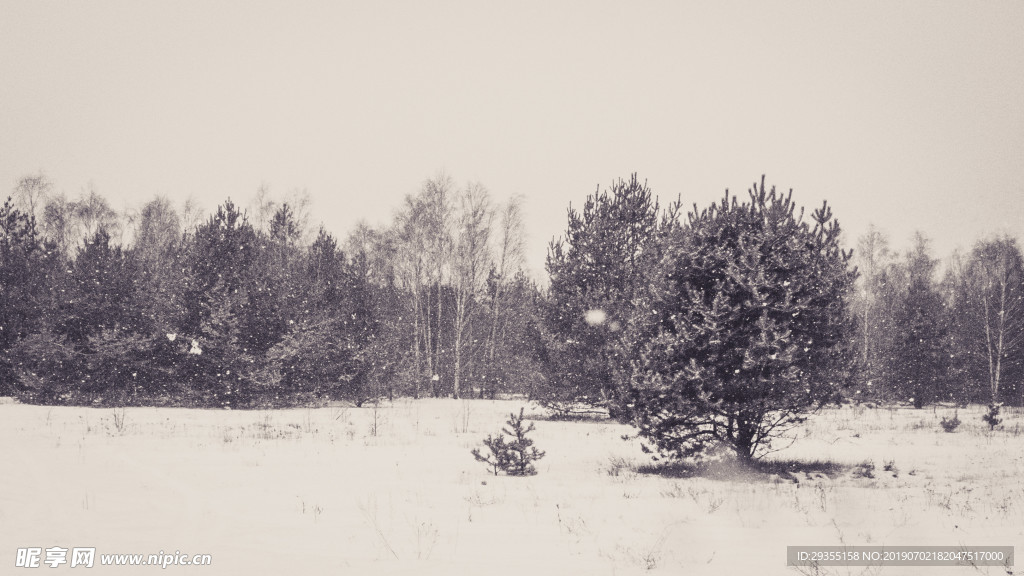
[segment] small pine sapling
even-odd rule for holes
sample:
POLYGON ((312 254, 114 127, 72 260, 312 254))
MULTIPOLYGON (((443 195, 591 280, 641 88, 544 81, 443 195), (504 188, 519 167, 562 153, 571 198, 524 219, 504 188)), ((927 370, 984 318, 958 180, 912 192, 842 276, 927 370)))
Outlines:
POLYGON ((951 419, 946 418, 945 416, 941 418, 940 424, 944 431, 948 433, 953 433, 961 423, 956 412, 955 411, 953 418, 951 419))
POLYGON ((499 470, 505 470, 509 469, 510 463, 510 449, 503 436, 499 434, 496 438, 490 435, 483 441, 486 447, 490 449, 491 454, 486 456, 482 455, 479 448, 474 448, 471 452, 476 460, 484 463, 491 467, 494 475, 498 475, 499 470))
POLYGON ((1002 420, 999 415, 1002 404, 1001 402, 993 402, 988 407, 988 412, 981 417, 990 427, 990 431, 1002 422, 1002 420))
POLYGON ((533 445, 533 440, 526 437, 526 434, 534 430, 535 426, 531 422, 527 427, 523 425, 524 412, 522 408, 518 416, 512 413, 507 423, 508 427, 502 429, 502 433, 495 437, 490 435, 482 442, 491 451, 487 456, 483 455, 480 449, 476 448, 471 451, 476 460, 484 463, 491 467, 495 476, 499 471, 503 471, 510 476, 527 476, 536 474, 536 470, 532 463, 545 456, 545 452, 537 450, 533 445), (510 441, 506 441, 504 434, 511 436, 510 441))

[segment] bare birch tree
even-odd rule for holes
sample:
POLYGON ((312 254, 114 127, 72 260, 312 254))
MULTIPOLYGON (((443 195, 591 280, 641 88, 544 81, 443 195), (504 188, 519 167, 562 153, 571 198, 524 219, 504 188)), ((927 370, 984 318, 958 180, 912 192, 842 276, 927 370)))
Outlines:
POLYGON ((42 231, 44 235, 55 243, 60 253, 66 257, 71 256, 71 250, 77 239, 77 224, 74 217, 74 203, 68 200, 64 193, 51 196, 47 201, 43 211, 42 231))
POLYGON ((510 198, 500 210, 500 217, 495 245, 495 260, 492 270, 489 317, 490 325, 486 345, 486 358, 489 366, 493 367, 496 361, 497 343, 500 328, 504 326, 506 320, 505 315, 507 307, 505 301, 507 287, 515 275, 522 268, 524 247, 524 226, 522 210, 523 197, 518 195, 510 198))
POLYGON ((990 240, 985 240, 978 243, 973 250, 967 267, 968 285, 974 296, 973 300, 979 314, 984 335, 984 350, 988 365, 989 383, 992 401, 999 401, 1005 363, 1021 354, 1024 343, 1024 270, 1020 251, 1014 239, 1006 235, 990 240))
POLYGON ((111 207, 109 203, 96 189, 92 182, 82 192, 80 198, 73 203, 73 213, 78 225, 80 236, 79 240, 90 241, 97 232, 104 230, 113 237, 120 234, 120 225, 117 212, 111 207))
POLYGON ((457 235, 453 253, 453 276, 455 292, 454 337, 453 347, 454 359, 453 382, 453 394, 455 398, 460 398, 464 348, 466 334, 472 332, 470 328, 474 308, 484 289, 486 275, 490 265, 489 241, 494 214, 487 189, 479 183, 469 184, 461 196, 457 235))
POLYGON ((858 239, 855 261, 860 274, 857 293, 854 303, 854 312, 857 320, 861 363, 865 372, 865 380, 869 385, 881 379, 885 356, 891 334, 886 333, 891 321, 893 287, 889 285, 891 278, 890 270, 893 264, 893 256, 889 249, 889 241, 886 235, 871 223, 866 233, 858 239))
POLYGON ((429 313, 424 322, 424 312, 423 295, 427 263, 423 247, 426 240, 426 216, 425 207, 421 197, 411 195, 406 197, 402 208, 396 215, 394 227, 394 235, 397 241, 397 248, 395 264, 399 282, 411 297, 413 306, 412 339, 412 348, 414 363, 414 396, 418 397, 420 380, 424 374, 421 348, 425 347, 428 363, 432 367, 430 362, 429 331, 424 330, 429 324, 429 313))
POLYGON ((158 273, 170 264, 169 258, 171 253, 181 240, 182 227, 180 217, 169 200, 163 196, 157 196, 142 207, 136 220, 136 228, 134 232, 134 245, 136 254, 148 269, 154 273, 158 273))
POLYGON ((182 303, 183 272, 179 262, 182 239, 181 218, 167 197, 157 196, 141 207, 135 222, 133 252, 141 273, 139 280, 143 289, 141 296, 145 301, 153 320, 158 324, 169 329, 178 322, 177 314, 186 307, 182 303))
POLYGON ((258 187, 248 207, 248 213, 252 216, 250 220, 253 224, 254 229, 259 232, 267 232, 269 228, 271 218, 278 208, 278 203, 274 198, 268 183, 262 182, 258 187))
POLYGON ((206 217, 200 202, 191 196, 183 202, 180 212, 181 216, 182 227, 186 235, 191 235, 195 230, 203 221, 206 217))
POLYGON ((443 350, 441 325, 444 314, 444 307, 443 286, 451 280, 451 259, 453 247, 452 230, 452 213, 451 198, 455 193, 455 182, 450 176, 443 172, 424 183, 421 195, 425 210, 425 243, 416 249, 426 250, 426 263, 427 291, 424 311, 425 325, 425 339, 432 394, 436 396, 439 392, 440 367, 443 350), (436 288, 436 323, 431 325, 431 288, 436 288))
POLYGON ((38 173, 25 176, 19 179, 14 190, 14 199, 20 209, 38 222, 46 202, 52 193, 53 185, 49 178, 40 170, 38 173))

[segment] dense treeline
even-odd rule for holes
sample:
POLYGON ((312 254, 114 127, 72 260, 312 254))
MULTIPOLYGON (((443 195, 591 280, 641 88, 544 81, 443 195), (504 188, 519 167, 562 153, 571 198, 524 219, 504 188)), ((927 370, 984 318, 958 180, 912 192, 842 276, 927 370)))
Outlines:
POLYGON ((917 234, 912 248, 901 255, 890 250, 887 236, 873 227, 858 240, 856 259, 862 276, 853 301, 857 319, 857 345, 863 385, 857 392, 865 396, 888 400, 909 401, 918 406, 937 401, 1024 404, 1024 268, 1017 240, 1004 234, 979 240, 969 252, 952 254, 940 275, 939 262, 930 252, 927 237, 917 234))
MULTIPOLYGON (((562 412, 602 409, 629 419, 629 401, 656 361, 655 343, 693 328, 673 327, 678 318, 694 314, 695 290, 720 293, 725 279, 709 268, 706 281, 688 276, 713 256, 691 257, 701 213, 696 206, 685 220, 679 201, 665 208, 636 176, 590 195, 580 210, 569 208, 566 232, 550 245, 547 264, 550 283, 543 289, 523 271, 523 218, 520 198, 497 206, 480 183, 458 184, 445 174, 430 179, 406 198, 386 227, 359 226, 344 239, 308 225, 308 200, 300 194, 278 203, 262 188, 248 210, 227 200, 208 215, 158 196, 135 211, 118 212, 92 187, 73 199, 57 193, 43 174, 22 178, 0 212, 0 393, 39 403, 104 405, 147 404, 229 407, 283 406, 341 399, 362 402, 384 397, 529 395, 562 412)), ((872 227, 854 245, 855 285, 841 296, 848 329, 829 352, 830 373, 846 399, 912 402, 919 407, 935 401, 1024 403, 1024 264, 1015 238, 990 237, 941 263, 921 235, 904 255, 891 250, 886 235, 872 227)), ((787 271, 798 268, 795 253, 775 263, 787 271)), ((761 292, 786 294, 795 278, 783 286, 762 286, 761 292)), ((733 215, 739 228, 762 221, 733 215)), ((678 351, 695 340, 685 338, 670 346, 678 351)))
POLYGON ((2 392, 36 403, 106 405, 145 404, 229 407, 284 406, 344 398, 358 403, 387 396, 487 395, 528 391, 538 378, 541 355, 538 320, 541 292, 522 270, 522 217, 519 199, 495 207, 484 187, 475 183, 459 189, 447 175, 428 180, 419 193, 409 196, 391 225, 377 229, 362 225, 342 241, 323 229, 310 235, 302 196, 278 204, 262 189, 252 210, 243 210, 228 199, 208 218, 198 218, 192 205, 179 212, 167 199, 157 197, 134 213, 118 213, 93 189, 72 200, 54 193, 45 176, 23 178, 0 213, 0 347, 2 392))

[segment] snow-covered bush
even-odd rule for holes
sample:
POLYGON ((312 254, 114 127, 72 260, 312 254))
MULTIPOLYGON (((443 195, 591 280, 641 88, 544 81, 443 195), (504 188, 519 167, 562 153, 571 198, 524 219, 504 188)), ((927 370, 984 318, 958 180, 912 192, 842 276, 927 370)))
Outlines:
POLYGON ((875 478, 875 465, 873 461, 869 460, 865 460, 855 466, 854 466, 851 472, 852 477, 857 478, 866 478, 870 479, 875 478))
POLYGON ((948 433, 953 433, 958 427, 961 423, 956 412, 952 418, 942 417, 940 424, 944 431, 948 433))

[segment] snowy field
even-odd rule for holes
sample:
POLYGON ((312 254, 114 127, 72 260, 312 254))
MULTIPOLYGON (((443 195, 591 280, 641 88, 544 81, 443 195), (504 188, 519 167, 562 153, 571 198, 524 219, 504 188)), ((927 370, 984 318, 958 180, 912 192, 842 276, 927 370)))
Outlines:
MULTIPOLYGON (((943 433, 938 420, 954 411, 848 407, 823 411, 799 431, 800 441, 772 457, 806 463, 794 473, 731 474, 725 471, 690 478, 650 473, 637 444, 619 438, 631 429, 612 422, 552 422, 530 406, 537 428, 531 435, 547 456, 537 464, 539 475, 525 478, 493 477, 469 452, 524 403, 513 401, 404 400, 381 406, 238 412, 157 408, 93 409, 0 404, 0 441, 5 458, 0 483, 0 536, 3 573, 62 573, 80 568, 12 569, 18 547, 96 547, 96 565, 85 574, 141 574, 162 572, 160 567, 99 566, 101 554, 211 554, 211 566, 167 566, 167 574, 474 574, 799 574, 784 565, 787 545, 1012 545, 1024 553, 1024 416, 1005 408, 1003 429, 989 432, 978 406, 958 413, 963 423, 955 433, 943 433), (845 467, 812 464, 830 461, 845 467)), ((821 569, 820 574, 1005 574, 1003 568, 840 568, 821 569)))

